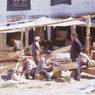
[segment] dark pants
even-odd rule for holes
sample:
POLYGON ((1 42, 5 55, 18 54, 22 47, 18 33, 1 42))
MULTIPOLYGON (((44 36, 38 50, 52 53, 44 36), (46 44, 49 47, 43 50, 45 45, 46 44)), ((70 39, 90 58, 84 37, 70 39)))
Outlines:
POLYGON ((75 61, 77 65, 77 69, 74 70, 74 76, 73 76, 75 80, 78 80, 79 81, 81 77, 80 73, 81 73, 80 69, 81 69, 80 56, 79 57, 72 60, 74 63, 75 61))
POLYGON ((38 64, 40 59, 38 55, 33 55, 33 58, 36 64, 37 66, 38 64))
POLYGON ((26 79, 29 79, 29 75, 30 77, 31 75, 32 79, 35 79, 35 76, 37 68, 33 68, 32 70, 27 70, 25 74, 26 79))
POLYGON ((40 70, 40 74, 43 74, 48 80, 52 80, 51 79, 50 75, 49 75, 47 70, 44 68, 40 70))

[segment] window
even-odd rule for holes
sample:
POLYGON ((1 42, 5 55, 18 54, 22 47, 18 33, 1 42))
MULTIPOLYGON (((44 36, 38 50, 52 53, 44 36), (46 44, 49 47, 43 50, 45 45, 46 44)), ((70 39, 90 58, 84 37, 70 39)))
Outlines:
POLYGON ((10 11, 16 11, 23 10, 27 10, 31 9, 31 7, 30 0, 7 0, 7 10, 10 11))
POLYGON ((60 4, 71 4, 71 0, 51 0, 51 6, 57 5, 60 4))

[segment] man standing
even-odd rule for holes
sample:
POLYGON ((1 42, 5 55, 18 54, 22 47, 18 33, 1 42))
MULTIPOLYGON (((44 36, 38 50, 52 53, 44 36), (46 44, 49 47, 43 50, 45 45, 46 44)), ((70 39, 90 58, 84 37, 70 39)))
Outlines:
POLYGON ((31 48, 32 52, 32 55, 36 64, 38 64, 40 59, 40 46, 39 41, 40 43, 40 38, 41 37, 38 36, 34 37, 34 41, 31 48))
POLYGON ((82 47, 81 43, 78 38, 77 34, 74 32, 72 33, 71 34, 71 40, 72 40, 70 52, 71 57, 72 61, 77 63, 77 70, 74 71, 74 79, 76 80, 80 80, 80 53, 82 49, 82 47))

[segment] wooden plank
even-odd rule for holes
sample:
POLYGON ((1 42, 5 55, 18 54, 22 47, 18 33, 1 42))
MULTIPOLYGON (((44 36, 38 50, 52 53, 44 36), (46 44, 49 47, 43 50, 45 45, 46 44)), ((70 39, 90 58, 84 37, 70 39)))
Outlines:
POLYGON ((71 50, 70 49, 71 45, 69 46, 63 47, 59 49, 54 50, 52 53, 52 54, 57 53, 67 52, 71 50))

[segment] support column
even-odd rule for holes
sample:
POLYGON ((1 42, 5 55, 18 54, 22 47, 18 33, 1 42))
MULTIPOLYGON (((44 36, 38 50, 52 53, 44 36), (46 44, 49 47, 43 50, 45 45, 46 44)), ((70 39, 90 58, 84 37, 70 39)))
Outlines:
POLYGON ((28 44, 29 36, 28 38, 29 34, 29 28, 26 28, 25 31, 25 47, 29 47, 29 42, 28 44))
POLYGON ((6 43, 6 34, 4 33, 0 33, 0 51, 8 49, 6 43))
POLYGON ((50 40, 51 40, 51 27, 48 26, 47 29, 47 39, 50 40))
POLYGON ((76 32, 76 26, 74 25, 72 26, 71 27, 71 33, 76 32))
POLYGON ((90 37, 91 39, 90 34, 91 21, 90 15, 88 15, 86 21, 87 19, 87 24, 88 22, 87 26, 86 37, 85 45, 86 49, 86 52, 89 56, 90 54, 90 37))
MULTIPOLYGON (((23 43, 23 38, 25 30, 21 30, 21 39, 22 45, 23 43)), ((25 45, 23 45, 23 46, 24 46, 25 45)))

